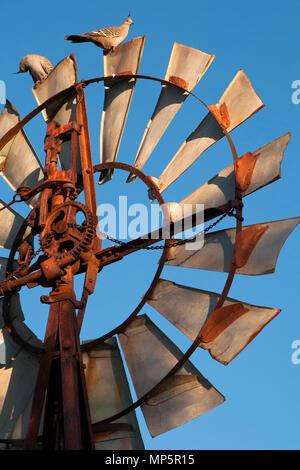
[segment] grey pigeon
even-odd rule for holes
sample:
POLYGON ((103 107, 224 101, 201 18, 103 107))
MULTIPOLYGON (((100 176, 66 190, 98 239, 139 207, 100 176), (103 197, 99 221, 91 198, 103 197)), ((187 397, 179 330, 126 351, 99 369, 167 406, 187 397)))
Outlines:
POLYGON ((114 51, 117 46, 128 36, 129 29, 133 22, 129 14, 120 27, 114 26, 96 30, 80 35, 75 35, 65 36, 64 39, 72 41, 74 43, 91 42, 96 45, 96 46, 108 51, 114 51))
POLYGON ((54 68, 50 61, 46 58, 42 56, 35 54, 27 55, 21 60, 19 67, 19 71, 15 73, 24 73, 28 71, 32 77, 35 84, 39 83, 46 78, 53 69, 54 68))

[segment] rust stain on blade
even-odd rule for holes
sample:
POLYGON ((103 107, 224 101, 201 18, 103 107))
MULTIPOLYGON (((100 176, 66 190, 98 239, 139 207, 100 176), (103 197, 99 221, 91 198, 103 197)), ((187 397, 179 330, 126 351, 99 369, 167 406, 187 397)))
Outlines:
POLYGON ((208 108, 217 120, 220 125, 224 128, 227 129, 230 125, 230 117, 228 109, 226 103, 224 102, 225 103, 214 105, 209 105, 208 108))
POLYGON ((181 79, 186 83, 185 90, 192 91, 210 66, 215 56, 214 55, 205 53, 197 49, 174 42, 172 51, 165 77, 165 80, 172 82, 172 79, 178 80, 179 78, 178 87, 181 79))
POLYGON ((215 310, 211 315, 203 328, 201 332, 201 341, 205 343, 212 342, 226 329, 241 316, 250 311, 242 303, 235 303, 215 310))
POLYGON ((169 78, 169 82, 186 90, 188 90, 189 86, 188 82, 186 82, 183 78, 176 76, 170 76, 169 78))
POLYGON ((199 346, 209 352, 212 358, 220 362, 226 366, 245 349, 266 326, 282 311, 280 309, 270 308, 257 306, 257 307, 249 305, 250 310, 248 310, 236 318, 236 324, 233 322, 226 328, 220 332, 220 333, 215 339, 210 342, 201 343, 199 346), (261 320, 257 314, 261 310, 261 320))
POLYGON ((259 153, 253 154, 251 152, 247 152, 247 153, 240 157, 238 159, 235 164, 236 166, 236 180, 237 186, 240 191, 244 192, 248 189, 251 184, 253 174, 255 166, 260 154, 259 153))
POLYGON ((252 226, 247 227, 237 234, 236 238, 235 249, 235 253, 234 257, 233 264, 238 268, 245 266, 253 251, 255 247, 264 233, 268 230, 269 226, 265 224, 263 225, 257 224, 252 226))

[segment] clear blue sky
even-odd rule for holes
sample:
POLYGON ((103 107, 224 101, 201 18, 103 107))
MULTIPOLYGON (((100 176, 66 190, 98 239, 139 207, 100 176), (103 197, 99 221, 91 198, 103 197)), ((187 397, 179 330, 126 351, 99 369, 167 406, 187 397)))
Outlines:
MULTIPOLYGON (((245 71, 266 107, 232 133, 239 155, 255 150, 289 131, 293 134, 282 164, 282 179, 250 196, 246 200, 245 223, 249 224, 297 216, 299 212, 300 105, 291 104, 292 82, 300 79, 299 55, 298 51, 300 6, 298 1, 282 2, 259 1, 241 2, 236 0, 205 2, 191 0, 185 4, 181 1, 164 2, 156 0, 149 2, 116 0, 111 2, 69 0, 45 2, 17 0, 1 4, 1 24, 0 79, 7 84, 7 96, 23 116, 36 106, 31 89, 31 77, 10 74, 18 70, 19 61, 25 54, 36 53, 46 56, 55 64, 73 51, 76 55, 80 79, 103 75, 102 52, 90 44, 73 45, 63 39, 66 34, 81 33, 102 27, 121 23, 129 11, 134 21, 128 39, 146 34, 146 40, 140 72, 163 78, 174 41, 215 54, 215 60, 195 91, 208 104, 215 104, 239 68, 245 71)), ((227 399, 225 403, 186 425, 154 439, 150 437, 141 417, 140 422, 146 449, 299 449, 300 387, 300 365, 291 364, 292 342, 300 338, 299 303, 299 228, 289 238, 280 254, 275 274, 254 277, 236 276, 229 296, 249 303, 281 308, 281 312, 243 352, 227 367, 214 361, 206 351, 200 350, 193 355, 192 362, 227 399)), ((157 255, 146 253, 112 265, 100 274, 95 295, 89 302, 83 332, 83 339, 97 337, 127 317, 146 289, 157 265, 157 255)), ((133 163, 139 143, 159 92, 158 84, 138 82, 120 150, 118 160, 133 163)), ((205 114, 201 105, 192 100, 183 107, 145 168, 146 173, 158 177, 181 143, 205 114)), ((193 166, 165 195, 167 201, 179 201, 232 162, 227 142, 220 142, 193 166)), ((226 280, 224 274, 168 267, 162 276, 182 284, 218 292, 226 280)), ((88 107, 94 163, 99 163, 99 134, 103 95, 102 85, 94 86, 87 93, 88 107)), ((25 290, 22 294, 22 304, 28 323, 42 337, 48 310, 38 302, 41 291, 25 290)), ((130 191, 131 201, 147 200, 142 185, 125 185, 123 176, 118 174, 113 182, 96 189, 99 202, 130 191)), ((185 351, 191 343, 179 333, 148 306, 144 311, 185 351)), ((43 163, 43 142, 45 125, 39 116, 26 130, 43 163)), ((0 180, 1 198, 7 201, 12 199, 12 191, 0 180)), ((26 215, 26 205, 19 211, 26 215)))

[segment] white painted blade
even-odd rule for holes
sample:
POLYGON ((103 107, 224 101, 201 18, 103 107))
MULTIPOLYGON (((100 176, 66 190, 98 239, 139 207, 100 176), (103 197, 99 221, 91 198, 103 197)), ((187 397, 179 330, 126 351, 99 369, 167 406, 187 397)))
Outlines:
MULTIPOLYGON (((92 424, 99 422, 123 410, 132 404, 132 400, 119 349, 115 338, 111 338, 101 345, 93 348, 83 353, 83 361, 86 366, 85 372, 91 417, 92 424)), ((94 433, 94 438, 96 450, 139 450, 143 449, 143 443, 140 434, 135 412, 133 411, 118 420, 113 422, 113 428, 109 425, 101 432, 94 433)))
POLYGON ((263 307, 249 304, 227 297, 222 308, 214 311, 220 296, 213 292, 197 289, 175 283, 161 278, 148 303, 194 342, 201 329, 202 341, 199 346, 209 351, 213 358, 226 365, 239 354, 280 311, 279 309, 263 307))
POLYGON ((300 221, 300 217, 297 218, 285 219, 277 221, 262 223, 243 227, 236 241, 236 232, 235 228, 213 232, 206 235, 204 239, 204 244, 202 248, 198 250, 186 250, 184 245, 176 247, 170 249, 167 265, 186 267, 207 270, 223 272, 229 272, 234 252, 234 246, 237 242, 237 249, 234 259, 237 274, 256 275, 268 274, 274 272, 279 253, 283 245, 289 234, 293 231, 300 221))
MULTIPOLYGON (((73 85, 77 82, 77 66, 73 54, 59 62, 46 79, 39 84, 33 87, 32 91, 39 106, 48 99, 56 94, 73 85)), ((62 99, 52 104, 42 111, 42 113, 44 118, 47 123, 54 121, 58 126, 62 126, 76 120, 76 113, 78 100, 76 92, 64 103, 62 99)), ((62 169, 66 170, 70 168, 71 141, 62 142, 61 150, 59 158, 62 169)), ((79 145, 77 145, 77 172, 81 173, 81 166, 79 149, 79 145)))
POLYGON ((217 120, 210 111, 197 127, 184 142, 159 178, 159 185, 161 193, 182 174, 212 145, 222 138, 224 134, 219 122, 226 128, 227 132, 231 132, 235 128, 246 120, 263 107, 263 103, 257 95, 245 73, 240 70, 225 91, 217 105, 209 107, 216 114, 217 120))
MULTIPOLYGON (((0 210, 0 247, 3 248, 11 249, 16 236, 24 221, 24 218, 20 215, 13 209, 10 207, 0 210)), ((30 227, 28 227, 24 235, 23 239, 27 238, 29 242, 33 240, 30 227)), ((5 202, 0 199, 0 209, 5 206, 5 202)))
MULTIPOLYGON (((223 402, 224 398, 201 374, 189 360, 175 376, 165 379, 159 386, 147 399, 141 408, 149 430, 153 437, 168 431, 193 419, 217 406, 223 402)), ((140 397, 151 390, 172 368, 182 358, 182 353, 160 329, 156 327, 145 314, 136 318, 119 336, 121 345, 137 396, 140 397)))
MULTIPOLYGON (((40 183, 44 177, 42 165, 31 144, 23 128, 7 144, 0 152, 0 174, 14 191, 21 186, 25 186, 34 187, 40 183)), ((13 127, 20 121, 20 115, 8 100, 0 116, 0 139, 13 127)), ((32 207, 40 199, 40 194, 38 194, 26 202, 32 207)))
MULTIPOLYGON (((104 82, 105 88, 105 93, 104 106, 101 121, 100 150, 100 162, 104 163, 116 161, 131 102, 136 81, 135 79, 115 80, 108 81, 108 79, 104 82)), ((103 55, 104 61, 104 76, 134 74, 138 73, 145 40, 145 35, 124 43, 117 47, 115 51, 103 55)), ((100 174, 99 184, 109 181, 112 177, 112 170, 105 170, 100 174)))
MULTIPOLYGON (((208 69, 214 59, 214 55, 208 54, 196 49, 175 42, 172 51, 165 78, 168 81, 185 89, 184 90, 173 86, 163 84, 159 98, 151 118, 147 126, 136 156, 134 166, 141 170, 151 154, 159 142, 171 122, 189 94, 185 90, 191 92, 208 69)), ((134 181, 134 174, 128 178, 128 182, 134 181)))

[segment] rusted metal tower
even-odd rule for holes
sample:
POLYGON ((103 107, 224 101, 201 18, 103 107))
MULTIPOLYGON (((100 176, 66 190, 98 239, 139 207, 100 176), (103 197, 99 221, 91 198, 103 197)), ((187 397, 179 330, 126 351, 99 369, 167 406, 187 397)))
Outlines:
POLYGON ((260 275, 274 271, 278 254, 286 238, 299 222, 297 218, 243 226, 243 198, 279 178, 281 161, 290 137, 287 133, 256 151, 238 156, 229 133, 263 107, 244 71, 238 72, 216 105, 208 106, 193 94, 193 90, 215 57, 175 42, 164 79, 140 75, 139 68, 145 37, 139 37, 120 45, 114 52, 104 55, 104 77, 78 82, 75 57, 71 55, 60 62, 43 82, 32 89, 39 106, 23 119, 8 101, 0 117, 0 144, 1 174, 17 194, 11 203, 0 203, 0 245, 10 251, 8 258, 1 258, 1 339, 2 349, 0 375, 1 393, 0 439, 8 448, 45 449, 143 449, 135 409, 140 405, 152 437, 159 435, 200 415, 222 403, 225 398, 188 360, 197 347, 207 349, 216 361, 227 364, 279 313, 279 309, 256 306, 227 297, 234 275, 260 275), (163 239, 162 229, 152 236, 115 244, 103 250, 97 232, 95 174, 100 173, 100 185, 111 179, 115 169, 129 172, 127 183, 140 177, 171 223, 171 236, 164 244, 156 275, 140 303, 123 323, 100 338, 81 344, 79 337, 89 295, 94 293, 98 273, 106 266, 140 249, 150 249, 163 239), (146 176, 141 170, 182 104, 190 94, 207 108, 207 115, 184 142, 159 178, 146 176), (137 79, 161 82, 161 93, 140 145, 134 164, 117 163, 116 159, 132 97, 137 79), (226 168, 179 203, 165 204, 162 193, 194 163, 204 151, 223 137, 227 138, 233 157, 233 164, 226 168), (195 226, 198 204, 205 204, 204 220, 211 223, 206 233, 227 215, 235 217, 235 227, 207 233, 202 249, 186 250, 184 242, 173 238, 185 204, 193 204, 188 223, 195 226), (176 284, 160 277, 165 264, 229 273, 223 291, 219 294, 176 284), (41 296, 41 301, 49 305, 49 315, 44 342, 40 341, 25 324, 17 291, 24 286, 34 289, 38 285, 51 290, 50 294, 41 296), (84 89, 93 83, 104 83, 105 96, 101 127, 101 163, 93 166, 84 89), (193 341, 184 354, 141 310, 147 302, 193 341), (41 111, 47 124, 45 142, 46 164, 41 163, 22 128, 41 111), (132 402, 116 336, 119 340, 138 399, 132 402), (27 203, 31 210, 25 220, 9 206, 18 201, 27 203), (79 299, 74 290, 74 275, 85 273, 84 289, 79 299), (85 204, 76 201, 80 192, 84 192, 85 204), (37 238, 40 245, 36 252, 34 242, 37 238))

